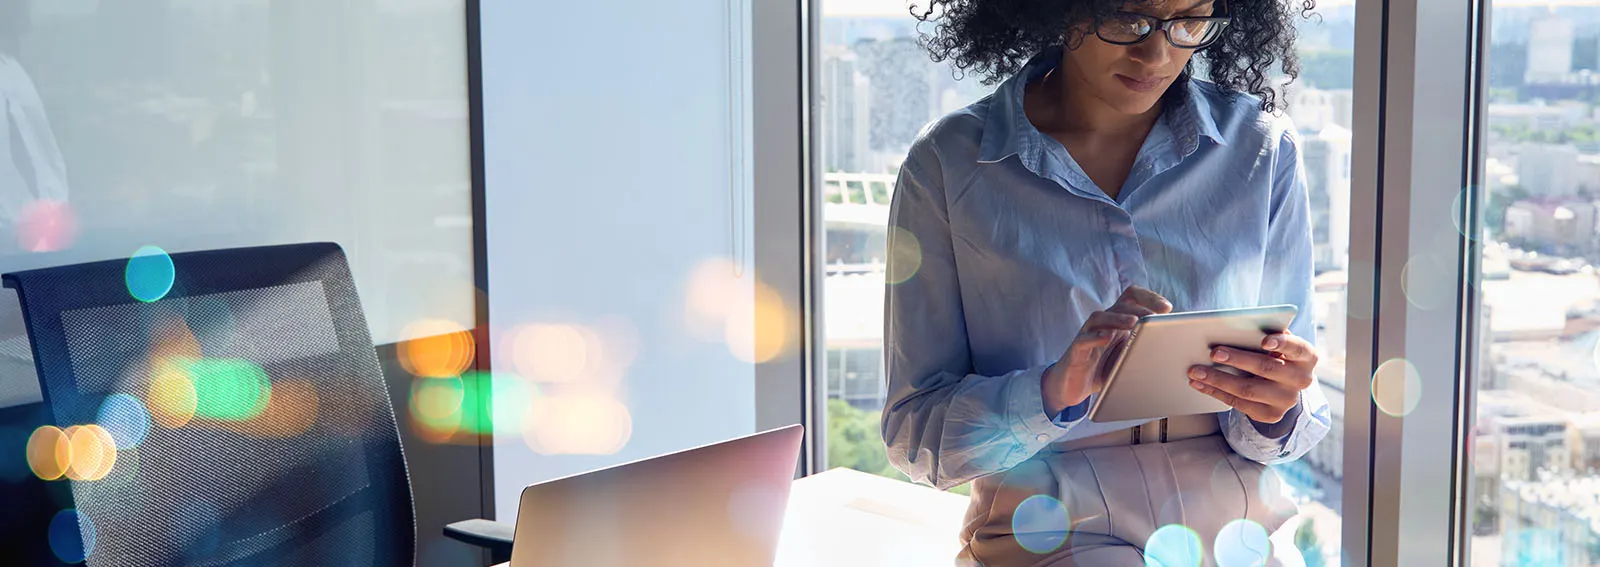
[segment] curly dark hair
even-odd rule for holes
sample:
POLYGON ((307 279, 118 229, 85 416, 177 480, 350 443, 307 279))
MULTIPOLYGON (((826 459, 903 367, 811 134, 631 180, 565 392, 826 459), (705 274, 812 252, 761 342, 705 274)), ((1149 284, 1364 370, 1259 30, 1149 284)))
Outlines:
MULTIPOLYGON (((959 73, 978 75, 985 84, 994 84, 1017 72, 1030 57, 1046 49, 1078 44, 1084 39, 1081 25, 1142 2, 1123 0, 928 0, 927 6, 911 5, 911 13, 921 24, 933 24, 933 33, 922 32, 920 42, 936 62, 950 61, 959 73)), ((1261 99, 1261 109, 1270 113, 1280 107, 1279 95, 1273 87, 1273 64, 1281 64, 1282 73, 1291 81, 1299 76, 1299 62, 1293 46, 1296 38, 1295 11, 1309 18, 1315 0, 1218 0, 1233 20, 1218 40, 1194 55, 1205 62, 1211 82, 1227 90, 1252 94, 1261 99), (1296 11, 1287 2, 1300 2, 1296 11)), ((1195 64, 1191 59, 1189 73, 1195 64)))

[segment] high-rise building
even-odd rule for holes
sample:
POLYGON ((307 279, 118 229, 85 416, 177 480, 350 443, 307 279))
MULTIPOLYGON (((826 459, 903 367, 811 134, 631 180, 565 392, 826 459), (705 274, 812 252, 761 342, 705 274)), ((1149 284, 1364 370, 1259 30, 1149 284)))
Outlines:
POLYGON ((1541 197, 1560 197, 1576 195, 1580 184, 1580 171, 1579 152, 1575 146, 1566 144, 1537 144, 1529 143, 1517 147, 1517 165, 1516 170, 1520 185, 1531 195, 1541 197))
POLYGON ((1337 125, 1330 124, 1316 132, 1301 132, 1301 156, 1306 175, 1311 205, 1315 268, 1319 272, 1345 269, 1349 251, 1350 189, 1351 185, 1350 166, 1351 132, 1337 125))
POLYGON ((934 74, 946 68, 930 61, 927 53, 910 36, 886 40, 867 40, 856 43, 852 48, 859 57, 862 71, 873 86, 870 99, 869 146, 873 151, 891 156, 903 157, 918 134, 925 125, 939 116, 941 97, 934 74))
POLYGON ((871 81, 861 72, 858 56, 847 48, 840 46, 827 46, 824 51, 820 73, 820 150, 824 171, 863 172, 868 167, 869 145, 869 122, 871 115, 871 81))
POLYGON ((1571 23, 1551 13, 1530 23, 1530 31, 1527 55, 1527 63, 1525 82, 1531 84, 1561 82, 1572 72, 1572 50, 1574 42, 1573 28, 1571 23))

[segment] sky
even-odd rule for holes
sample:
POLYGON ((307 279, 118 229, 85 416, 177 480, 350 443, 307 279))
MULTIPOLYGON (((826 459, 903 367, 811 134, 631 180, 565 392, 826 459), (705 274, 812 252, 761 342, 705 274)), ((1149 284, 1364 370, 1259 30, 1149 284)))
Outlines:
MULTIPOLYGON (((908 5, 913 2, 924 5, 927 0, 821 0, 823 16, 852 16, 856 17, 897 16, 906 15, 908 5)), ((1600 6, 1600 0, 1491 0, 1493 6, 1600 6)), ((1356 0, 1320 0, 1316 3, 1320 6, 1336 6, 1353 4, 1356 0)))

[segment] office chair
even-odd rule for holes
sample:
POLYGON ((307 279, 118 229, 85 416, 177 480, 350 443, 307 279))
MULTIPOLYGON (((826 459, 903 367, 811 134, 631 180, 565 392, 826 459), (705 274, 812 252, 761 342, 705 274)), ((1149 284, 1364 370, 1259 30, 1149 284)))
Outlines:
POLYGON ((4 285, 17 289, 44 398, 57 427, 101 424, 103 444, 116 446, 108 467, 67 467, 88 566, 213 565, 413 565, 415 533, 410 487, 395 419, 363 312, 343 252, 336 244, 320 243, 171 254, 131 260, 114 260, 5 274, 4 285))

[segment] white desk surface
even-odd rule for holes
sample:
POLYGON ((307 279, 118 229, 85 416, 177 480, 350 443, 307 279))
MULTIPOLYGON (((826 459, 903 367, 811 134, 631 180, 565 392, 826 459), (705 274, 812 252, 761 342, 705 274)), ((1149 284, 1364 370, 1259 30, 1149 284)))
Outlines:
POLYGON ((792 486, 777 555, 776 567, 876 567, 950 565, 960 549, 957 538, 968 502, 967 497, 843 468, 838 468, 797 480, 792 486))

